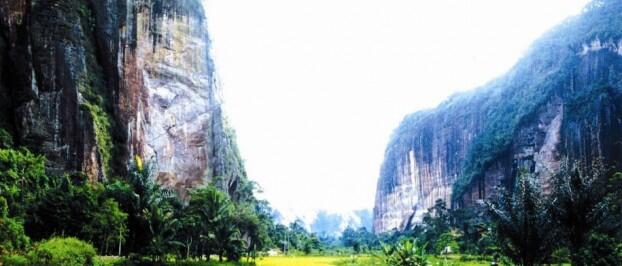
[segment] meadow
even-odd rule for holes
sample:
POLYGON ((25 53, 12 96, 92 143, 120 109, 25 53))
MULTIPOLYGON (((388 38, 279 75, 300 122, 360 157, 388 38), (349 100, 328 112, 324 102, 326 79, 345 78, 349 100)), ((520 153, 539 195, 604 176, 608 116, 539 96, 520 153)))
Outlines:
MULTIPOLYGON (((379 265, 377 266, 386 265, 380 258, 369 255, 364 255, 362 256, 285 256, 263 257, 256 260, 256 265, 259 266, 339 266, 350 266, 379 265)), ((461 260, 459 255, 454 255, 452 256, 448 256, 446 260, 441 257, 430 256, 428 257, 430 265, 452 265, 479 266, 490 265, 490 262, 476 259, 472 260, 461 260)))
MULTIPOLYGON (((382 266, 386 265, 380 258, 372 255, 342 256, 312 255, 300 255, 298 256, 270 256, 257 258, 254 263, 248 262, 244 258, 240 263, 230 262, 218 262, 214 258, 209 262, 170 262, 168 265, 201 266, 294 266, 382 266)), ((444 265, 481 266, 490 265, 489 261, 475 259, 469 260, 461 259, 461 255, 449 255, 446 260, 442 257, 428 256, 429 266, 444 265)), ((95 261, 95 265, 107 266, 110 265, 125 265, 125 260, 121 258, 112 256, 99 256, 95 261)))

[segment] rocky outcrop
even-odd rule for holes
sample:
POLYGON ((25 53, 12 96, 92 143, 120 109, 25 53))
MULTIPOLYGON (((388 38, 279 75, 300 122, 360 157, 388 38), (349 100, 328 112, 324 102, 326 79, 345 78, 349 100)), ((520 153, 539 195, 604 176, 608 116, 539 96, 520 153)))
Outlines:
POLYGON ((506 74, 478 89, 455 95, 434 109, 421 111, 407 116, 395 131, 388 145, 378 182, 374 212, 374 232, 380 233, 395 229, 404 229, 420 221, 424 213, 439 199, 443 199, 454 208, 470 205, 491 195, 495 186, 512 187, 518 171, 527 171, 537 177, 546 192, 550 190, 549 179, 559 168, 562 160, 579 160, 588 162, 599 156, 615 167, 621 167, 622 144, 622 32, 620 27, 612 26, 621 22, 622 5, 615 1, 595 1, 579 16, 571 19, 545 35, 533 44, 529 52, 506 74))
POLYGON ((222 189, 234 191, 238 180, 245 176, 232 131, 228 129, 222 115, 218 84, 210 51, 210 41, 206 26, 206 17, 199 0, 0 0, 0 127, 5 128, 16 136, 16 145, 25 146, 48 157, 48 169, 51 173, 82 172, 94 181, 125 174, 128 163, 136 156, 155 163, 159 182, 181 189, 206 183, 218 175, 222 189))

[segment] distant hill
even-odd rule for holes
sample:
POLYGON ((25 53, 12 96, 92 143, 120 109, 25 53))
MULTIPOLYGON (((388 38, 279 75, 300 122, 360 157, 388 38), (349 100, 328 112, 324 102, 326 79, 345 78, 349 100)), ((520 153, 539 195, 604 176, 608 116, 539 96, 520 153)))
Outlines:
POLYGON ((339 236, 347 227, 356 228, 366 227, 370 232, 372 229, 372 214, 371 210, 364 209, 366 210, 358 210, 347 213, 331 213, 324 211, 320 211, 310 225, 311 232, 317 233, 323 235, 339 236))

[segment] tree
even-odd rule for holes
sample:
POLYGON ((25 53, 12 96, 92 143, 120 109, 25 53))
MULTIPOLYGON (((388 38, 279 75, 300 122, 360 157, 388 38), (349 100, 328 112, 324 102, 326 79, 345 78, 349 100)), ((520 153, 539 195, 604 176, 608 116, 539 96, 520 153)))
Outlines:
POLYGON ((91 240, 93 237, 93 232, 83 225, 91 222, 93 214, 98 207, 98 198, 101 187, 98 185, 85 184, 79 185, 73 183, 79 178, 67 176, 58 177, 45 192, 44 196, 30 207, 28 211, 30 218, 26 222, 26 231, 34 239, 39 240, 47 238, 53 235, 64 235, 78 237, 91 240))
MULTIPOLYGON (((437 242, 441 235, 449 231, 451 227, 451 214, 447 208, 444 199, 437 199, 434 206, 428 209, 428 212, 426 212, 422 219, 423 229, 422 240, 426 243, 433 243, 437 242)), ((433 252, 434 246, 428 247, 430 252, 433 252)))
POLYGON ((11 134, 9 133, 4 129, 0 128, 0 148, 11 148, 13 145, 13 140, 11 134))
POLYGON ((487 203, 488 211, 492 220, 501 252, 517 264, 529 266, 546 261, 549 257, 554 248, 556 242, 550 216, 542 194, 536 186, 533 179, 525 174, 521 174, 517 179, 517 184, 514 194, 502 189, 497 192, 498 199, 487 203))
POLYGON ((370 232, 364 227, 360 227, 359 229, 355 230, 351 227, 347 227, 342 233, 341 240, 342 244, 347 247, 351 247, 357 253, 362 251, 379 245, 378 238, 374 234, 370 232))
POLYGON ((622 174, 612 175, 611 171, 604 166, 601 160, 596 160, 589 166, 579 162, 570 167, 566 162, 560 171, 553 179, 553 187, 551 211, 555 226, 563 237, 570 251, 570 257, 573 265, 585 265, 594 263, 593 257, 603 258, 610 257, 615 253, 615 240, 608 240, 605 235, 614 235, 620 231, 620 214, 619 210, 620 192, 622 188, 622 174), (603 248, 606 243, 613 243, 609 249, 603 248))
POLYGON ((490 220, 483 205, 481 203, 473 206, 464 207, 451 211, 452 230, 457 230, 459 233, 459 245, 462 253, 492 255, 495 247, 490 228, 490 220))
POLYGON ((9 216, 25 218, 27 209, 41 199, 46 190, 49 183, 49 179, 45 174, 45 158, 42 156, 35 155, 25 149, 16 150, 12 149, 0 149, 0 196, 4 197, 7 202, 8 206, 12 206, 9 210, 9 216))
POLYGON ((304 253, 308 255, 309 254, 314 250, 318 250, 321 248, 321 244, 316 234, 310 234, 304 241, 303 247, 302 249, 304 253))
POLYGON ((449 253, 454 253, 460 251, 457 249, 459 249, 457 240, 459 237, 459 233, 455 230, 451 230, 449 231, 444 233, 440 235, 440 236, 436 242, 434 247, 436 254, 443 255, 445 255, 449 253))
MULTIPOLYGON (((103 197, 107 199, 110 198, 116 201, 120 210, 127 214, 125 225, 126 234, 122 242, 126 243, 124 248, 120 248, 122 254, 127 254, 130 252, 138 252, 147 242, 148 233, 144 221, 141 216, 143 207, 141 206, 140 195, 134 192, 133 187, 128 183, 117 180, 106 184, 103 197)), ((139 175, 136 173, 131 173, 130 176, 134 176, 139 175)), ((133 171, 137 171, 137 169, 133 167, 133 171)))
POLYGON ((268 233, 271 239, 272 244, 273 243, 285 253, 286 253, 291 249, 291 245, 289 239, 291 234, 286 226, 282 224, 275 224, 269 228, 269 232, 268 233))
POLYGON ((175 239, 175 229, 177 229, 178 221, 174 216, 173 210, 175 206, 181 206, 178 198, 172 190, 164 188, 155 182, 155 178, 151 174, 155 165, 148 163, 144 165, 138 156, 134 163, 130 165, 130 171, 127 180, 130 189, 126 186, 118 184, 111 187, 111 192, 116 192, 115 198, 118 198, 128 214, 129 240, 127 251, 138 252, 144 252, 151 255, 153 259, 160 260, 164 251, 171 251, 179 244, 175 239))
POLYGON ((302 250, 305 239, 308 234, 307 230, 305 228, 304 223, 301 219, 297 219, 293 222, 289 224, 289 230, 290 234, 288 236, 289 242, 294 248, 298 250, 302 250))
POLYGON ((85 224, 86 230, 87 231, 94 236, 95 243, 99 243, 99 251, 103 254, 112 254, 110 248, 116 245, 118 250, 117 254, 120 255, 121 247, 127 234, 127 226, 126 224, 128 215, 120 209, 118 204, 114 199, 108 198, 109 199, 104 199, 97 211, 93 214, 92 221, 89 223, 85 224))
POLYGON ((197 250, 199 245, 198 244, 201 232, 201 217, 196 213, 191 213, 187 207, 178 210, 176 216, 179 221, 179 227, 177 233, 177 237, 179 242, 183 243, 184 247, 183 255, 186 259, 192 256, 197 256, 199 255, 197 250))
POLYGON ((254 207, 252 203, 238 203, 233 214, 234 222, 240 231, 245 237, 247 240, 247 248, 246 252, 248 257, 258 249, 262 249, 264 245, 269 241, 267 230, 268 225, 261 219, 266 217, 262 217, 254 207))
POLYGON ((221 263, 223 259, 223 256, 227 256, 228 260, 233 261, 239 261, 243 252, 244 248, 244 242, 242 238, 239 230, 230 218, 230 216, 228 216, 220 223, 215 227, 214 232, 214 241, 217 254, 221 263))
POLYGON ((351 247, 357 253, 359 253, 361 244, 356 232, 353 228, 349 227, 347 227, 342 233, 341 240, 342 244, 346 247, 351 247))
POLYGON ((153 261, 163 261, 167 253, 174 250, 178 247, 184 245, 175 239, 176 232, 179 227, 179 221, 174 217, 172 208, 164 203, 164 205, 150 204, 148 208, 144 210, 143 216, 147 223, 151 238, 150 242, 145 248, 146 254, 152 256, 153 261))
POLYGON ((201 224, 200 233, 200 237, 207 254, 211 254, 211 251, 215 251, 221 262, 226 254, 230 260, 238 260, 242 251, 244 243, 237 225, 233 217, 234 206, 230 201, 227 195, 219 191, 214 186, 209 186, 191 192, 191 199, 188 206, 189 212, 200 217, 201 224))
POLYGON ((25 234, 23 224, 19 221, 17 219, 8 217, 8 208, 6 200, 2 197, 0 197, 0 255, 13 252, 16 250, 24 249, 25 247, 29 245, 29 238, 25 234))

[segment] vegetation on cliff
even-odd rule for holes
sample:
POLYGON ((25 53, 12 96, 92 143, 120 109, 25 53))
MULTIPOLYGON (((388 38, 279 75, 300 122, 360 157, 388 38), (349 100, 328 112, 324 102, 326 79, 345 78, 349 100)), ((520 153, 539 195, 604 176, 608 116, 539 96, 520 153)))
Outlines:
MULTIPOLYGON (((27 149, 1 148, 0 153, 0 206, 2 210, 0 220, 0 251, 3 255, 22 254, 35 264, 41 260, 45 245, 58 246, 55 241, 39 242, 54 236, 73 236, 94 245, 99 255, 124 255, 141 260, 147 256, 153 262, 165 262, 171 257, 201 259, 204 255, 215 254, 222 258, 237 261, 242 255, 255 256, 255 252, 272 246, 270 229, 275 227, 268 203, 255 199, 252 188, 242 201, 235 201, 212 185, 202 188, 190 189, 190 201, 184 202, 172 191, 155 183, 149 165, 143 167, 141 163, 132 164, 129 176, 96 183, 87 180, 85 175, 78 173, 55 177, 45 173, 45 158, 31 153, 27 149)), ((63 251, 50 248, 51 253, 63 251)), ((50 261, 50 265, 66 265, 55 263, 50 261)), ((64 243, 71 240, 57 240, 64 243)))
MULTIPOLYGON (((427 244, 410 250, 424 249, 426 254, 435 255, 441 258, 450 254, 461 254, 465 261, 471 258, 485 258, 498 264, 531 265, 558 264, 570 263, 574 265, 619 265, 622 261, 622 174, 604 166, 601 160, 596 160, 591 164, 577 163, 573 165, 566 163, 555 176, 550 193, 543 193, 541 182, 526 170, 520 171, 512 190, 499 188, 494 197, 477 205, 456 209, 448 209, 444 201, 438 200, 434 206, 428 210, 421 224, 415 224, 407 230, 383 236, 381 240, 387 243, 399 243, 399 239, 415 239, 417 243, 427 244)), ((423 253, 411 253, 407 256, 413 261, 419 260, 423 253)), ((409 265, 401 263, 392 263, 388 265, 409 265)), ((395 249, 399 244, 384 249, 395 249)))

